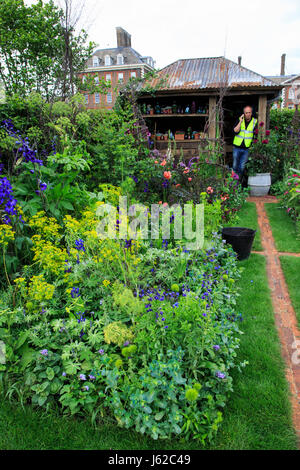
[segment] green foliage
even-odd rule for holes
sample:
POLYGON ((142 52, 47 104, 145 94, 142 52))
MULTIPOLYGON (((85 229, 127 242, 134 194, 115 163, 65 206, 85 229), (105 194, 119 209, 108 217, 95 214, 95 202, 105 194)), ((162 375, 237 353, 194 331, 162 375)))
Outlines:
POLYGON ((298 235, 300 238, 300 170, 295 169, 291 167, 288 177, 285 182, 285 191, 281 195, 281 199, 280 197, 281 202, 286 209, 288 213, 295 223, 298 235))
POLYGON ((291 127, 292 121, 295 111, 296 110, 284 109, 271 109, 270 112, 270 129, 276 130, 279 134, 279 135, 283 137, 286 135, 287 129, 291 127))
POLYGON ((69 20, 65 15, 52 1, 45 3, 41 0, 28 7, 23 0, 3 0, 0 5, 0 77, 8 94, 19 93, 24 96, 33 91, 40 93, 49 100, 56 95, 65 97, 73 93, 74 79, 77 71, 81 70, 92 49, 92 44, 85 46, 86 34, 82 31, 79 35, 75 36, 73 27, 65 23, 69 20), (73 60, 69 63, 70 52, 73 60))

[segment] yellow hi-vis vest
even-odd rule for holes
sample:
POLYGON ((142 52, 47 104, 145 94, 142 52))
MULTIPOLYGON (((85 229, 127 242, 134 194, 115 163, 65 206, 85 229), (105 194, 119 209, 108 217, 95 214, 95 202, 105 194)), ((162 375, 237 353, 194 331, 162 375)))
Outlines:
POLYGON ((233 143, 234 145, 239 146, 241 145, 243 140, 245 141, 245 146, 246 148, 250 147, 251 143, 253 139, 254 129, 257 122, 258 121, 254 118, 253 117, 248 125, 248 127, 246 130, 245 124, 245 120, 242 121, 240 131, 234 138, 233 143))

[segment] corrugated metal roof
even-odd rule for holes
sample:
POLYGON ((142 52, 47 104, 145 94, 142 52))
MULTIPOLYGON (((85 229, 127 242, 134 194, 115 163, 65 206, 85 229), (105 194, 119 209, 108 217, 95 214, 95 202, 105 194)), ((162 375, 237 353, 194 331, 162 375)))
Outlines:
POLYGON ((285 82, 296 77, 296 75, 282 75, 278 76, 278 75, 276 76, 266 76, 267 79, 269 79, 277 84, 283 85, 285 82))
POLYGON ((279 88, 278 84, 269 79, 246 68, 230 60, 223 57, 217 57, 213 58, 181 59, 167 66, 158 72, 158 76, 150 82, 151 87, 157 85, 162 77, 166 81, 160 90, 176 90, 183 89, 185 90, 213 88, 217 89, 225 85, 232 88, 255 87, 272 87, 279 88))

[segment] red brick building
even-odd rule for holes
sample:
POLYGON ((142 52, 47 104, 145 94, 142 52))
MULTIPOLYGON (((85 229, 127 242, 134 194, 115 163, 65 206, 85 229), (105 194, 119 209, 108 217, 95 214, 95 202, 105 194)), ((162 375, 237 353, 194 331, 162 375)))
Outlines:
POLYGON ((117 39, 117 48, 99 49, 94 52, 93 56, 88 59, 85 70, 79 76, 83 83, 91 76, 94 77, 95 84, 100 83, 102 78, 106 82, 110 83, 110 87, 107 94, 95 93, 91 94, 87 92, 85 94, 86 104, 89 109, 95 109, 102 108, 111 109, 114 105, 118 92, 118 85, 129 82, 130 78, 137 77, 143 78, 145 73, 154 69, 154 62, 152 57, 148 56, 142 56, 131 47, 131 35, 126 32, 122 27, 116 27, 117 39))
POLYGON ((271 80, 279 85, 283 86, 280 94, 273 104, 273 108, 277 108, 278 109, 283 108, 292 109, 296 109, 300 102, 300 74, 289 75, 285 75, 285 64, 286 54, 281 55, 281 72, 279 76, 268 76, 267 78, 271 80))

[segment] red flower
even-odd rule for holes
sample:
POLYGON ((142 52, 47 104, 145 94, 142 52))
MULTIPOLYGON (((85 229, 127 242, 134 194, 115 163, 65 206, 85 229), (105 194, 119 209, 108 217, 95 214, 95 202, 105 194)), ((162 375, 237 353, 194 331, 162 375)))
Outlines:
POLYGON ((170 179, 171 177, 171 172, 169 171, 165 171, 163 175, 165 177, 163 178, 170 179))
POLYGON ((264 122, 262 120, 259 124, 260 127, 263 127, 264 126, 264 122))
POLYGON ((268 139, 266 139, 261 142, 264 144, 268 144, 269 140, 268 142, 268 139))
POLYGON ((258 132, 258 129, 255 129, 254 131, 254 135, 255 133, 257 136, 258 132))
POLYGON ((257 139, 254 139, 253 142, 254 143, 256 144, 258 141, 257 139))
POLYGON ((266 130, 266 135, 270 135, 270 131, 268 130, 266 130))
POLYGON ((277 126, 274 127, 276 128, 274 129, 279 130, 277 126))

